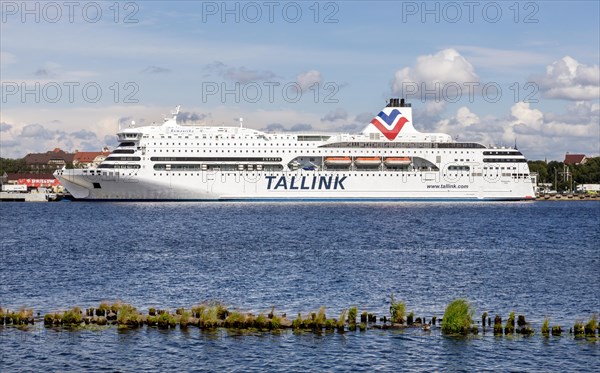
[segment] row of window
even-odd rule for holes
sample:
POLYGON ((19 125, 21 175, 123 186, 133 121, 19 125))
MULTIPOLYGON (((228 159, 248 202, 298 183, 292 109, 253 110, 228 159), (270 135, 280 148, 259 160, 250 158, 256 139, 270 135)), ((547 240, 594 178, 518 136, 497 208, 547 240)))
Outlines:
MULTIPOLYGON (((360 173, 362 174, 354 173, 356 174, 348 173, 335 173, 340 177, 352 176, 359 177, 357 176, 366 177, 394 177, 392 176, 401 177, 417 177, 422 178, 422 174, 400 173, 390 173, 368 174, 360 173)), ((165 172, 164 175, 161 171, 152 175, 157 176, 188 176, 188 173, 171 173, 165 172)), ((471 176, 468 174, 457 175, 455 174, 443 174, 444 177, 452 177, 453 179, 457 177, 461 178, 471 176)), ((497 179, 500 175, 494 174, 487 175, 477 174, 474 173, 473 176, 481 176, 488 177, 493 179, 497 179)), ((233 173, 223 173, 224 176, 237 176, 240 174, 232 172, 233 173)), ((204 174, 200 172, 190 173, 189 176, 198 176, 198 177, 204 174)), ((272 173, 268 176, 287 176, 284 174, 274 174, 272 173)), ((255 176, 254 172, 247 174, 249 176, 255 176)), ((235 171, 233 170, 226 170, 222 169, 219 171, 235 171)), ((331 176, 331 174, 324 174, 324 176, 331 176)), ((263 174, 256 173, 257 177, 263 174)), ((316 174, 316 176, 320 176, 322 174, 316 174)), ((280 170, 270 170, 273 171, 282 171, 280 170)), ((507 174, 502 176, 508 176, 507 174)), ((183 171, 181 170, 175 170, 178 171, 183 171)))
POLYGON ((138 169, 142 166, 135 164, 102 164, 97 167, 99 169, 138 169))
POLYGON ((142 159, 139 157, 135 157, 117 156, 110 156, 106 158, 106 161, 139 161, 142 159))
POLYGON ((483 162, 490 163, 526 163, 527 161, 526 159, 522 158, 485 158, 484 157, 483 162))
POLYGON ((282 158, 256 157, 229 157, 225 158, 219 157, 151 157, 150 160, 155 162, 162 161, 184 161, 207 162, 213 162, 217 161, 230 162, 281 162, 282 158))
POLYGON ((338 142, 340 143, 326 144, 320 147, 347 148, 446 148, 444 149, 453 148, 485 148, 484 145, 476 143, 441 143, 419 142, 338 142))
POLYGON ((518 151, 484 151, 483 154, 486 155, 522 155, 522 153, 518 151))
MULTIPOLYGON (((333 151, 309 150, 315 153, 322 154, 369 154, 367 153, 374 154, 417 154, 417 151, 412 152, 403 150, 389 151, 382 153, 381 151, 371 150, 351 150, 333 151)), ((215 154, 220 152, 225 153, 263 153, 281 153, 298 154, 298 150, 263 150, 235 150, 237 149, 231 150, 214 150, 215 154)), ((182 149, 164 149, 165 152, 181 153, 182 149)), ((189 151, 191 153, 195 152, 200 153, 201 149, 183 149, 184 154, 189 151)), ((150 149, 149 152, 154 153, 162 153, 163 149, 150 149)), ((214 149, 202 149, 202 153, 212 153, 214 149)), ((430 151, 418 151, 418 154, 428 154, 430 151)), ((438 154, 446 154, 446 151, 437 151, 438 154)), ((437 152, 431 151, 431 155, 437 152)), ((454 152, 458 155, 458 150, 454 152)), ((450 150, 449 154, 453 154, 450 150)), ((454 160, 458 162, 458 159, 454 160)), ((460 160, 464 162, 464 159, 460 160)), ((466 161, 470 161, 468 158, 466 161)))

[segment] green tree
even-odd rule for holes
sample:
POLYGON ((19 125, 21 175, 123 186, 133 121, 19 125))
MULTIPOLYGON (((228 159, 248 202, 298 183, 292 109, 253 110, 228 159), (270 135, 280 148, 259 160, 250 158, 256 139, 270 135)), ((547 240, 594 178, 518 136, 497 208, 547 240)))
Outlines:
POLYGON ((600 183, 600 157, 596 157, 587 159, 586 163, 581 165, 576 165, 572 166, 572 173, 574 184, 596 184, 600 183))
POLYGON ((20 159, 0 158, 0 176, 6 172, 7 173, 29 172, 31 171, 30 167, 26 164, 24 159, 20 159))
POLYGON ((543 183, 547 183, 549 182, 548 178, 549 178, 547 165, 546 162, 541 160, 536 160, 538 161, 529 161, 528 164, 529 168, 531 172, 536 172, 538 175, 538 182, 543 183))

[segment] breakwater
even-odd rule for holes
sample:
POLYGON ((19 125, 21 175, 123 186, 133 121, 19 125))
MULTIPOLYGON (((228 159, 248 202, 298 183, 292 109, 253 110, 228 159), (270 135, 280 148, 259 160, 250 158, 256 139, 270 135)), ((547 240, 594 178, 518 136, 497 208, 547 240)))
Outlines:
POLYGON ((600 201, 600 197, 596 195, 592 195, 588 194, 584 195, 575 195, 571 194, 565 195, 558 194, 554 195, 537 195, 535 201, 600 201))
POLYGON ((9 310, 0 307, 0 327, 16 327, 26 331, 35 324, 41 324, 45 327, 65 331, 71 331, 94 327, 104 327, 108 330, 112 327, 133 329, 144 328, 155 328, 169 330, 195 328, 210 330, 219 328, 265 332, 279 332, 285 330, 319 333, 335 332, 341 333, 358 331, 415 328, 419 328, 428 333, 439 331, 444 334, 455 336, 484 333, 492 333, 496 336, 512 336, 516 334, 527 336, 539 334, 545 337, 567 334, 577 338, 591 338, 596 341, 600 328, 596 314, 592 314, 588 320, 577 319, 570 325, 550 325, 550 320, 546 317, 540 329, 535 329, 526 319, 524 315, 511 312, 504 324, 501 315, 483 312, 480 318, 475 317, 467 302, 463 300, 452 301, 441 315, 419 316, 411 312, 407 314, 405 303, 395 302, 392 296, 389 314, 379 315, 365 311, 359 312, 358 308, 353 306, 343 310, 337 317, 328 317, 326 307, 322 306, 314 311, 303 313, 290 317, 284 313, 277 313, 274 308, 267 312, 254 313, 240 311, 236 308, 230 308, 219 302, 209 302, 186 308, 167 309, 151 308, 143 312, 130 304, 121 302, 102 302, 96 307, 83 308, 75 307, 60 311, 42 314, 30 309, 9 310))

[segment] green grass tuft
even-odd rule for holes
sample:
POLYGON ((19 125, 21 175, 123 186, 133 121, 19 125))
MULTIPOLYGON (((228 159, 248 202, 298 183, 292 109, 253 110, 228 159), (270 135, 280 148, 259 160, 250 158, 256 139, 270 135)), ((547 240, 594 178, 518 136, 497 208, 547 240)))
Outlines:
POLYGON ((64 312, 62 317, 62 321, 64 325, 77 325, 81 324, 82 321, 81 310, 79 307, 73 307, 72 309, 64 312))
POLYGON ((303 320, 301 315, 302 314, 298 313, 297 317, 294 321, 293 319, 292 325, 293 329, 297 330, 301 329, 303 324, 303 320))
POLYGON ((390 307, 391 321, 392 323, 396 323, 403 324, 406 310, 406 306, 404 302, 401 301, 397 302, 395 301, 393 293, 391 294, 390 307))
POLYGON ((317 329, 322 329, 325 327, 326 317, 326 311, 325 313, 326 308, 323 306, 321 306, 318 311, 315 318, 314 327, 317 329))
POLYGON ((228 315, 224 322, 225 327, 230 328, 244 328, 246 323, 246 318, 242 313, 235 311, 231 311, 228 315))
POLYGON ((273 330, 277 330, 281 328, 281 317, 275 314, 274 309, 272 309, 271 314, 271 327, 273 330))
POLYGON ((350 308, 348 312, 348 322, 351 327, 355 327, 356 325, 356 320, 358 312, 357 308, 358 307, 354 306, 350 308))
POLYGON ((469 303, 464 299, 454 299, 447 307, 443 317, 442 332, 446 334, 467 334, 470 329, 474 312, 469 303))
POLYGON ((548 336, 550 332, 549 323, 549 319, 546 317, 543 322, 541 330, 541 332, 544 336, 548 336))
POLYGON ((345 322, 347 318, 347 310, 343 310, 337 322, 336 327, 339 332, 344 332, 345 322))
POLYGON ((256 317, 255 324, 256 328, 260 329, 258 330, 268 329, 269 327, 269 319, 262 313, 261 313, 256 317))
POLYGON ((590 336, 595 336, 597 327, 598 327, 596 314, 593 314, 589 321, 586 324, 584 329, 585 335, 590 336))

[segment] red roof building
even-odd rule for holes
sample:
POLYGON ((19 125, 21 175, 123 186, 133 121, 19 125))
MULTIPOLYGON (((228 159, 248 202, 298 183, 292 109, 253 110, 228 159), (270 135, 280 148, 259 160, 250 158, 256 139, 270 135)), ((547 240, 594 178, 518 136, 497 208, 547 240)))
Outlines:
POLYGON ((30 153, 25 156, 24 159, 27 165, 32 169, 39 172, 51 172, 73 162, 74 154, 67 153, 57 147, 53 151, 49 151, 45 153, 30 153))
POLYGON ((574 165, 585 164, 587 160, 586 156, 583 154, 571 154, 567 153, 563 162, 564 164, 569 165, 574 165))
POLYGON ((74 155, 73 166, 79 168, 86 168, 92 166, 94 167, 100 164, 111 152, 105 151, 100 152, 76 152, 74 155))

